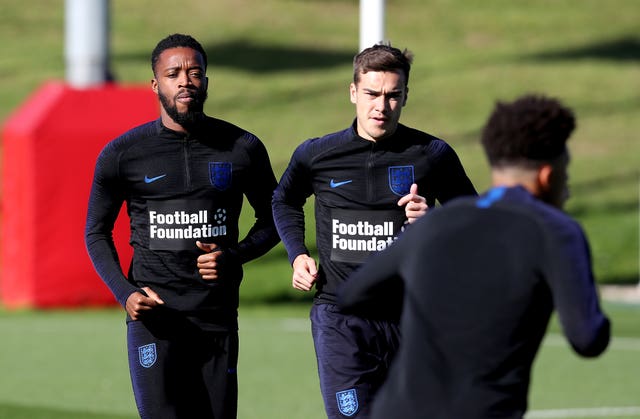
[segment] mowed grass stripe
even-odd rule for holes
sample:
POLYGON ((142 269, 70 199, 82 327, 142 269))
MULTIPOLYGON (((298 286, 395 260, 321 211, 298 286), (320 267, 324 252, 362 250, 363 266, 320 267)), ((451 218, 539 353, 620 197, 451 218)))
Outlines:
POLYGON ((585 418, 600 418, 623 417, 637 417, 640 413, 640 406, 631 406, 627 407, 612 407, 590 408, 555 409, 532 411, 525 416, 526 419, 546 419, 585 418))
MULTIPOLYGON (((615 350, 640 351, 640 338, 622 337, 618 337, 612 336, 608 349, 608 351, 615 350)), ((569 344, 565 337, 559 334, 549 333, 543 342, 543 345, 556 347, 561 346, 568 346, 569 344)))

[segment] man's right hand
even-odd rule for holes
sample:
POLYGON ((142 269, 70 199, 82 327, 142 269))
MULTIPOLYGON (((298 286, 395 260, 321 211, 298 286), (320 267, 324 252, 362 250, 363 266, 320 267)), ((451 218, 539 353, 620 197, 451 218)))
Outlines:
POLYGON ((292 265, 293 269, 293 275, 292 284, 293 288, 304 291, 309 291, 315 283, 317 278, 317 270, 315 260, 308 255, 302 254, 296 257, 292 265))
POLYGON ((163 305, 164 302, 157 293, 148 287, 143 287, 142 289, 147 295, 137 291, 131 294, 127 299, 125 308, 132 320, 139 320, 144 313, 151 310, 159 305, 163 305))

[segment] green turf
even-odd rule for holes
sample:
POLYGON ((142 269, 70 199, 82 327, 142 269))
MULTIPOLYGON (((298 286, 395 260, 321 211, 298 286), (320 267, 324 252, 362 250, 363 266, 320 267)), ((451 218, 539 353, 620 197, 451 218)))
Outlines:
MULTIPOLYGON (((136 417, 126 361, 125 328, 120 310, 101 310, 0 312, 0 330, 3 334, 0 349, 0 418, 105 419, 126 419, 136 417)), ((246 305, 240 312, 239 419, 321 419, 323 414, 316 374, 314 353, 309 328, 307 305, 246 305)), ((530 401, 532 413, 555 409, 639 406, 637 394, 640 390, 640 329, 640 306, 608 303, 604 307, 613 320, 615 337, 604 356, 596 360, 580 359, 570 351, 554 320, 535 365, 530 401)), ((640 419, 640 413, 623 417, 640 419)))

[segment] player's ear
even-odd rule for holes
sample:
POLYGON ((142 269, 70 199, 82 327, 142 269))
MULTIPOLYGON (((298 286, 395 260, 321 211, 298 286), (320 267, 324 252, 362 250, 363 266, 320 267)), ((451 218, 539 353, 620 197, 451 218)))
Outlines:
POLYGON ((357 88, 356 84, 352 82, 350 85, 349 89, 350 93, 350 99, 351 103, 356 104, 357 100, 357 88))
POLYGON ((537 170, 537 184, 541 191, 547 191, 551 188, 553 172, 554 170, 552 165, 545 163, 540 166, 537 170))
POLYGON ((158 83, 156 79, 154 78, 152 79, 151 80, 151 87, 154 93, 158 94, 158 83))

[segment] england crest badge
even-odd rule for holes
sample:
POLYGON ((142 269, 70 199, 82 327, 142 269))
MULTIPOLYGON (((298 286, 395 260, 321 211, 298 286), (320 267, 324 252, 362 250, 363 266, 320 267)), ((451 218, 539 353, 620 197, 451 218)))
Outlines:
POLYGON ((392 166, 388 168, 389 187, 393 193, 399 196, 403 196, 408 194, 411 186, 414 182, 414 166, 392 166))
POLYGON ((210 182, 214 188, 223 191, 227 189, 231 186, 232 178, 232 162, 209 162, 209 174, 210 182))
POLYGON ((155 343, 151 343, 143 346, 138 347, 139 361, 141 366, 145 368, 149 368, 154 365, 157 359, 157 354, 156 347, 155 343))
POLYGON ((355 414, 358 410, 359 405, 358 404, 357 394, 355 389, 348 389, 350 390, 341 391, 336 393, 336 397, 338 406, 340 413, 346 416, 351 416, 355 414))

